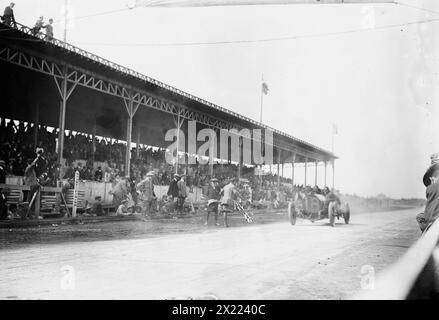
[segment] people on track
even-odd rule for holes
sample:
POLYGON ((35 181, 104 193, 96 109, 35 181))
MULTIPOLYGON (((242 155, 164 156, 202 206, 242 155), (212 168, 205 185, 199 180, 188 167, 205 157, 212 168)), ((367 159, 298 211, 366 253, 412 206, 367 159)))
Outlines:
POLYGON ((143 180, 137 185, 137 189, 140 191, 139 200, 141 203, 142 211, 143 215, 147 216, 151 214, 153 209, 153 204, 156 198, 156 196, 154 192, 153 177, 155 176, 155 172, 153 171, 149 171, 145 176, 143 180))
POLYGON ((177 181, 178 192, 177 209, 179 214, 183 214, 184 212, 184 207, 185 201, 188 195, 187 192, 187 188, 185 179, 185 175, 181 175, 181 176, 178 182, 177 181))
POLYGON ((226 228, 229 227, 228 222, 228 213, 234 210, 234 200, 236 196, 237 192, 236 185, 238 181, 237 179, 231 179, 227 185, 222 188, 221 193, 222 195, 220 203, 221 206, 220 211, 224 216, 224 225, 226 228))
POLYGON ((207 196, 208 200, 208 203, 206 219, 205 225, 208 225, 210 214, 214 213, 215 225, 219 226, 218 219, 218 210, 220 197, 220 192, 219 183, 218 179, 214 178, 210 181, 208 188, 207 196))

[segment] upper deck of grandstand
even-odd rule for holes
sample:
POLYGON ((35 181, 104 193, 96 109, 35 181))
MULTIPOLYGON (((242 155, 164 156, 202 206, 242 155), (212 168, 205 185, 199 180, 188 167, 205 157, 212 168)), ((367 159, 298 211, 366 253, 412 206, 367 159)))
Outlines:
POLYGON ((337 158, 333 153, 249 118, 161 82, 131 69, 110 61, 70 44, 57 39, 46 41, 43 34, 32 35, 32 29, 18 23, 15 27, 10 27, 0 23, 0 60, 31 69, 60 78, 62 73, 62 67, 67 67, 84 72, 88 75, 95 75, 100 79, 111 79, 110 84, 120 84, 123 89, 145 92, 150 96, 159 97, 165 101, 181 106, 188 110, 195 112, 211 119, 216 119, 215 124, 229 124, 229 128, 267 129, 273 132, 274 146, 288 152, 297 152, 299 157, 298 162, 303 161, 305 157, 319 161, 332 161, 337 158), (44 63, 45 60, 53 62, 50 66, 44 63), (44 60, 34 60, 30 57, 37 57, 44 60), (20 53, 26 54, 21 57, 20 53))

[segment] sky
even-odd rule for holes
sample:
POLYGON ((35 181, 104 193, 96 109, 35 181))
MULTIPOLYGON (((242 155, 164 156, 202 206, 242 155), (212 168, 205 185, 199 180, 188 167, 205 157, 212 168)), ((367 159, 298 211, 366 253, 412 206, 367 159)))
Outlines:
MULTIPOLYGON (((334 140, 334 152, 340 159, 336 161, 335 186, 343 192, 367 196, 372 196, 382 193, 392 197, 425 197, 422 177, 430 162, 430 155, 439 151, 438 113, 439 21, 417 24, 411 22, 439 19, 439 2, 434 0, 405 0, 400 2, 408 5, 426 8, 438 13, 395 4, 374 4, 288 5, 197 8, 138 8, 85 18, 80 17, 125 8, 134 1, 124 0, 69 0, 68 42, 209 101, 259 121, 262 74, 271 91, 264 98, 264 123, 327 150, 332 150, 332 123, 339 128, 334 140), (287 40, 241 43, 203 44, 199 43, 281 38, 291 37, 287 40), (407 24, 386 29, 381 26, 407 24), (182 43, 198 43, 194 45, 174 45, 182 43)), ((63 39, 63 0, 16 0, 15 15, 18 22, 32 26, 40 15, 55 20, 55 37, 63 39)), ((303 168, 297 168, 295 174, 299 183, 303 177, 303 168)), ((323 183, 323 167, 319 171, 319 183, 323 183)), ((291 176, 291 168, 285 167, 285 176, 291 176)), ((309 181, 314 181, 312 168, 308 177, 309 181)), ((4 7, 8 2, 0 1, 4 7)))

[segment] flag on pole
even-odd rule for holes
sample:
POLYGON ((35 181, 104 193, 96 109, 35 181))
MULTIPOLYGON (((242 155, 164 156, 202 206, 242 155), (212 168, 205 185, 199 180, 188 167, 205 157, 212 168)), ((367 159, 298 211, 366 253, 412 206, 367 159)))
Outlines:
POLYGON ((334 135, 338 135, 338 126, 335 124, 333 124, 333 129, 332 130, 334 135))
POLYGON ((268 86, 264 81, 262 84, 262 92, 266 95, 268 95, 269 90, 268 86))

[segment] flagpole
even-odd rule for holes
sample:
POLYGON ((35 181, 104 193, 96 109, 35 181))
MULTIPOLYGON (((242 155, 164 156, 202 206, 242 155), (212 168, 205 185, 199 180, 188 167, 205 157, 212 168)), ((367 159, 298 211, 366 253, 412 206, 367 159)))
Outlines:
POLYGON ((68 0, 65 0, 65 4, 63 5, 65 5, 64 20, 64 30, 63 41, 66 42, 67 42, 67 19, 68 15, 67 12, 68 4, 68 0))
POLYGON ((262 88, 264 81, 264 77, 262 74, 261 90, 261 100, 260 117, 260 121, 261 125, 263 121, 263 99, 264 93, 262 88))
MULTIPOLYGON (((262 126, 263 116, 263 97, 264 93, 262 87, 262 86, 264 82, 264 77, 262 73, 262 81, 260 86, 261 92, 261 99, 260 116, 260 122, 262 126)), ((260 188, 262 188, 262 182, 263 167, 261 163, 260 170, 260 188)))

